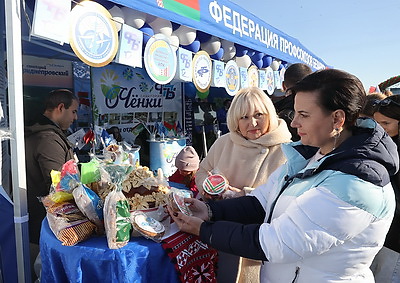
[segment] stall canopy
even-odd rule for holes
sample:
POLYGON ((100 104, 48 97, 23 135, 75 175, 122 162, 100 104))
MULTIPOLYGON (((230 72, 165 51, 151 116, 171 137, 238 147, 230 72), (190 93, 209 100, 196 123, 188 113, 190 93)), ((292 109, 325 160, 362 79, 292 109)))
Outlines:
MULTIPOLYGON (((307 64, 315 70, 326 68, 327 64, 304 46, 296 39, 273 27, 239 6, 227 0, 214 1, 209 0, 97 0, 108 9, 116 4, 121 7, 127 7, 153 16, 168 20, 177 24, 186 26, 210 35, 235 43, 236 47, 250 51, 255 51, 263 56, 267 55, 289 63, 303 62, 307 64)), ((60 45, 44 40, 29 36, 29 27, 23 19, 23 54, 49 58, 68 59, 76 59, 73 52, 68 44, 60 45)), ((28 18, 32 19, 35 0, 26 0, 28 8, 27 13, 28 18)))
MULTIPOLYGON (((211 1, 213 0, 111 0, 111 2, 124 6, 184 25, 221 38, 291 63, 302 62, 308 64, 314 69, 321 69, 327 66, 323 61, 306 48, 296 39, 282 32, 266 23, 239 6, 227 0, 211 1)), ((267 3, 265 9, 268 10, 267 3)))

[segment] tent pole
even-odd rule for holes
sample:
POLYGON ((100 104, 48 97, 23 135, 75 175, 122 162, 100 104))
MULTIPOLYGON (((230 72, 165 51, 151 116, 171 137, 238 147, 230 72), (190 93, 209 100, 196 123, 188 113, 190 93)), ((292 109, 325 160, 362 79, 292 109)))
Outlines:
POLYGON ((27 207, 26 184, 25 158, 24 137, 24 131, 23 110, 23 93, 22 70, 21 16, 21 4, 20 0, 5 0, 6 40, 7 65, 8 87, 9 111, 10 128, 12 139, 10 140, 11 154, 11 171, 14 208, 14 216, 18 274, 18 282, 31 282, 30 267, 29 245, 28 224, 27 207))

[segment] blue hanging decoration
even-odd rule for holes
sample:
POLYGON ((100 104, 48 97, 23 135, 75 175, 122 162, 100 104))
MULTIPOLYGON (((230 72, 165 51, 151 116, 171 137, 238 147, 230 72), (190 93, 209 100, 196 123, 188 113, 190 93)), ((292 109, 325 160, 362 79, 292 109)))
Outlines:
POLYGON ((154 32, 152 28, 147 24, 144 24, 139 30, 143 32, 143 43, 146 44, 151 37, 154 36, 154 32))
POLYGON ((273 60, 271 56, 267 55, 262 58, 263 63, 262 68, 266 68, 270 66, 272 64, 272 60, 273 60))
POLYGON ((210 55, 210 58, 217 60, 221 60, 224 54, 224 50, 222 47, 217 51, 218 52, 212 55, 210 55))
POLYGON ((194 53, 198 52, 200 50, 200 46, 201 44, 199 40, 195 39, 191 44, 187 45, 181 45, 181 47, 190 51, 194 53))
POLYGON ((196 39, 200 41, 200 43, 202 43, 206 42, 211 39, 212 35, 201 31, 197 31, 197 35, 196 39))
POLYGON ((241 57, 247 54, 248 50, 247 48, 241 45, 237 44, 235 44, 236 51, 236 55, 237 57, 241 57))

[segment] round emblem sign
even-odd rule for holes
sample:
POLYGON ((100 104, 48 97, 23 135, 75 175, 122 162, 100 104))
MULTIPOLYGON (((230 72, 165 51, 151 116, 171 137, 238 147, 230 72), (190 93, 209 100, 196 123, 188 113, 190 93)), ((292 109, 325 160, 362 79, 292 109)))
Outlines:
POLYGON ((166 84, 170 82, 174 77, 176 72, 177 65, 177 61, 176 54, 173 50, 169 43, 165 40, 160 38, 150 38, 146 45, 144 53, 144 64, 147 72, 151 79, 155 82, 159 84, 166 84))
POLYGON ((112 17, 108 11, 101 5, 93 1, 82 1, 71 10, 70 46, 73 50, 80 60, 93 67, 101 67, 106 65, 112 61, 116 54, 118 49, 118 34, 115 24, 111 19, 112 17))
POLYGON ((212 76, 212 62, 207 52, 203 51, 198 51, 195 55, 193 59, 193 81, 196 87, 199 91, 204 93, 205 92, 210 88, 212 76))
POLYGON ((253 65, 248 70, 248 86, 251 87, 259 87, 259 75, 257 67, 253 65))
POLYGON ((271 67, 268 67, 265 69, 266 73, 266 82, 267 86, 266 90, 269 95, 272 95, 274 93, 275 85, 274 75, 273 71, 271 67))
POLYGON ((240 83, 239 69, 235 61, 231 60, 226 64, 224 72, 225 80, 225 88, 228 94, 232 96, 233 96, 237 93, 239 89, 240 83))

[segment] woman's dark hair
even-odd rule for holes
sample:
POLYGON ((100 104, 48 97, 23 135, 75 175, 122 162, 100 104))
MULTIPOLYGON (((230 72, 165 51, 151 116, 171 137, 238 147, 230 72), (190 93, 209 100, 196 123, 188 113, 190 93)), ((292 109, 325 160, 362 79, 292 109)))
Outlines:
POLYGON ((45 106, 45 110, 52 110, 56 108, 59 104, 63 103, 65 108, 68 109, 71 105, 73 101, 74 100, 79 101, 78 99, 70 90, 66 89, 58 89, 50 92, 46 99, 44 104, 45 106))
POLYGON ((327 69, 314 72, 306 77, 290 89, 295 94, 299 92, 316 92, 320 106, 328 112, 332 112, 339 109, 345 111, 345 127, 348 128, 354 126, 356 120, 359 116, 365 102, 366 97, 366 93, 360 80, 355 76, 343 71, 334 69, 327 69))
POLYGON ((293 86, 298 82, 302 80, 305 77, 313 72, 311 68, 307 65, 302 63, 296 63, 291 65, 286 69, 286 70, 284 74, 284 82, 286 87, 289 88, 293 86))
POLYGON ((387 96, 385 94, 378 92, 374 92, 376 93, 371 93, 367 95, 365 103, 361 112, 360 111, 360 115, 361 115, 373 118, 373 115, 377 109, 377 101, 379 101, 385 99, 387 96))
POLYGON ((390 118, 400 121, 400 95, 393 95, 381 100, 376 102, 376 112, 378 112, 390 118))

